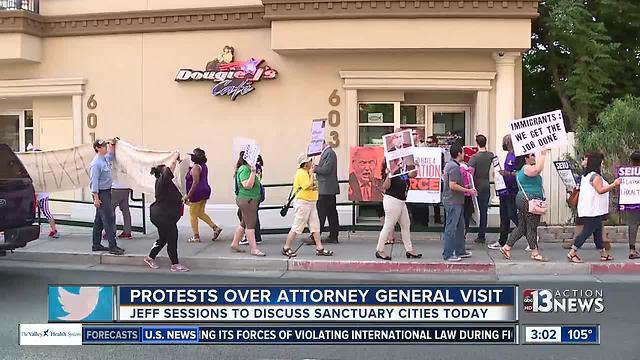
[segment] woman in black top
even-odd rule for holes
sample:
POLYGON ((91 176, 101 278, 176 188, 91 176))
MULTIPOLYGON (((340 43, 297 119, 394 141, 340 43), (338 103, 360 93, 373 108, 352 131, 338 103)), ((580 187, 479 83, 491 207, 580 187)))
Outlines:
POLYGON ((144 258, 144 262, 152 269, 160 268, 154 260, 162 248, 167 244, 167 252, 172 264, 170 270, 173 272, 185 272, 190 270, 187 267, 180 264, 178 260, 177 246, 178 234, 177 223, 182 215, 182 195, 173 182, 175 168, 177 160, 173 160, 169 166, 161 165, 152 168, 151 173, 156 177, 155 188, 155 202, 150 205, 150 218, 152 223, 157 227, 159 238, 155 242, 148 256, 144 258))
MULTIPOLYGON (((390 234, 394 229, 396 223, 400 223, 402 240, 406 251, 406 258, 421 258, 423 254, 418 254, 414 251, 410 236, 410 217, 405 203, 409 187, 409 178, 417 176, 415 168, 408 174, 399 175, 391 177, 389 171, 386 166, 386 161, 383 161, 382 176, 384 180, 383 185, 385 192, 383 199, 383 205, 385 213, 385 220, 384 225, 380 233, 376 251, 376 258, 384 260, 391 260, 391 256, 386 255, 384 251, 385 240, 387 240, 390 234)), ((396 173, 399 173, 404 166, 400 166, 396 173)))

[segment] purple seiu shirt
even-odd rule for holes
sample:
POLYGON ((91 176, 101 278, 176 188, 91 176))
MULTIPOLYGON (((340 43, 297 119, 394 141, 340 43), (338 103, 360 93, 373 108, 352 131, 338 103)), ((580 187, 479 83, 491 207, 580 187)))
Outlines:
MULTIPOLYGON (((200 164, 201 170, 199 181, 192 195, 189 200, 191 202, 198 202, 204 200, 209 200, 211 193, 211 189, 208 183, 208 168, 206 164, 200 164)), ((193 185, 192 168, 190 168, 186 176, 186 189, 188 193, 193 185)))
MULTIPOLYGON (((513 196, 517 195, 518 191, 518 186, 516 181, 516 177, 511 175, 503 176, 505 182, 506 188, 498 192, 498 196, 513 196)), ((504 162, 503 170, 506 172, 515 172, 516 155, 512 152, 508 152, 504 162)))

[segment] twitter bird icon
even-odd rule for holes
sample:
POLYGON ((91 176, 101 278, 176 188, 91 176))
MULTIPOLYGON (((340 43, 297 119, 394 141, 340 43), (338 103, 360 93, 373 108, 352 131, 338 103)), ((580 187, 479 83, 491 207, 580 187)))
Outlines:
POLYGON ((49 321, 56 322, 111 322, 113 319, 113 287, 87 286, 49 286, 49 321))

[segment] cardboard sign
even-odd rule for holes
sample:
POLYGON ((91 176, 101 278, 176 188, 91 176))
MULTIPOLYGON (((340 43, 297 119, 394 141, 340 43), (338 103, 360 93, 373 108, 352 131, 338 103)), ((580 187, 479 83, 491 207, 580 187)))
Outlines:
POLYGON ((320 155, 322 152, 324 144, 324 136, 326 121, 326 119, 318 119, 312 121, 311 140, 308 147, 307 155, 311 157, 314 156, 320 155))
POLYGON ((407 202, 412 203, 440 203, 441 183, 442 170, 441 167, 441 160, 442 152, 440 148, 434 147, 419 147, 414 149, 414 159, 416 164, 417 176, 410 179, 410 187, 407 196, 407 202))
POLYGON ((555 111, 516 120, 510 123, 510 132, 515 154, 517 156, 539 152, 544 148, 550 149, 560 147, 568 142, 567 136, 561 111, 555 111))
POLYGON ((506 189, 507 187, 504 178, 500 173, 502 169, 499 158, 498 156, 494 156, 492 160, 492 166, 494 174, 494 185, 497 196, 499 192, 506 189))
POLYGON ((618 177, 622 179, 622 182, 620 186, 619 207, 619 211, 640 211, 640 167, 620 167, 618 170, 618 177))
POLYGON ((571 191, 579 186, 578 179, 580 178, 572 164, 567 161, 553 161, 554 165, 561 179, 567 190, 567 191, 571 191))
POLYGON ((412 172, 415 168, 414 152, 415 146, 411 130, 403 130, 398 132, 393 133, 383 136, 383 140, 385 153, 385 157, 387 162, 387 169, 389 169, 391 178, 412 172))
POLYGON ((366 202, 381 202, 383 198, 384 192, 382 185, 382 166, 384 159, 384 151, 383 147, 350 147, 350 154, 349 194, 349 201, 366 202))

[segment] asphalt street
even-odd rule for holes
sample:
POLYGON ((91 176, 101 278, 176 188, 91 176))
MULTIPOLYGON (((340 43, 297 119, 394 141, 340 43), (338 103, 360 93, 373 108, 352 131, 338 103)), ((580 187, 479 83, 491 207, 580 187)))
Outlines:
MULTIPOLYGON (((520 312, 520 324, 601 324, 601 345, 590 346, 556 345, 481 346, 477 345, 457 346, 434 345, 302 346, 263 345, 259 346, 212 346, 194 345, 172 346, 134 346, 32 347, 18 346, 18 323, 45 323, 47 319, 47 285, 56 283, 75 284, 253 284, 289 284, 293 283, 310 284, 382 284, 380 280, 365 278, 308 273, 292 279, 264 274, 258 277, 199 274, 157 274, 135 272, 90 271, 83 269, 11 266, 7 264, 0 266, 1 287, 0 296, 0 359, 124 359, 128 360, 145 359, 365 359, 529 359, 554 359, 573 360, 596 359, 640 359, 640 316, 637 309, 640 296, 640 278, 635 276, 584 277, 504 278, 498 283, 517 283, 523 288, 579 289, 603 289, 605 301, 605 311, 600 314, 536 314, 520 312)), ((453 278, 438 278, 448 283, 461 284, 463 277, 453 278)), ((405 278, 411 283, 422 284, 427 282, 416 277, 405 278)))

